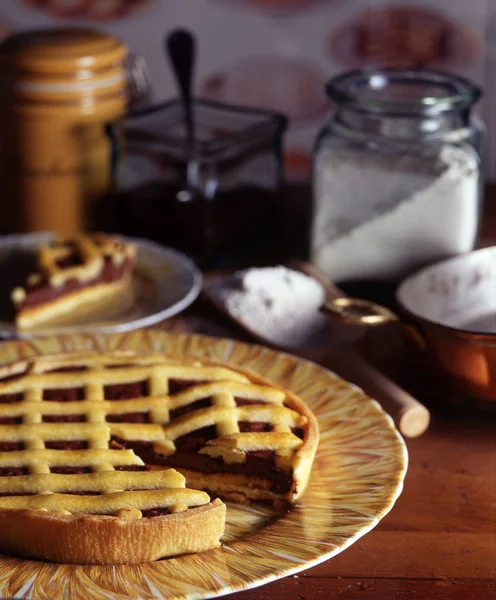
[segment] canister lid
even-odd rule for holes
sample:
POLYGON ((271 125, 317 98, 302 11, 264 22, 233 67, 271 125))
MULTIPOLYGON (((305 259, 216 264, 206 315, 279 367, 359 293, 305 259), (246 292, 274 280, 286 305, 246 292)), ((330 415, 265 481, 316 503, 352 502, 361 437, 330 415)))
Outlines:
POLYGON ((50 29, 28 31, 15 34, 0 44, 0 60, 8 62, 9 66, 26 74, 67 75, 76 72, 93 71, 107 68, 124 60, 126 53, 126 47, 122 42, 103 32, 80 28, 50 29))

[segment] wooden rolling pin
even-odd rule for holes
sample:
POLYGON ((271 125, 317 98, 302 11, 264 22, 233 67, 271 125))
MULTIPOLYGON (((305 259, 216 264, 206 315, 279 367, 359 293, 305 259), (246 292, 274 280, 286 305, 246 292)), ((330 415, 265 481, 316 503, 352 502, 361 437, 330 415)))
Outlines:
MULTIPOLYGON (((428 428, 430 421, 430 414, 428 409, 403 389, 360 358, 348 350, 340 349, 338 350, 330 350, 324 357, 320 357, 319 362, 328 368, 334 371, 343 378, 352 382, 361 388, 366 393, 378 401, 386 412, 392 417, 397 427, 405 437, 413 438, 422 435, 428 428)), ((293 261, 288 267, 303 272, 317 280, 322 285, 326 292, 327 299, 342 298, 346 297, 343 291, 328 281, 324 275, 312 264, 302 261, 293 261)))
POLYGON ((326 367, 335 372, 343 378, 357 385, 367 394, 379 402, 384 410, 392 417, 397 427, 405 437, 413 438, 422 435, 428 428, 430 421, 430 414, 427 408, 400 387, 364 361, 348 352, 330 351, 321 362, 326 367))

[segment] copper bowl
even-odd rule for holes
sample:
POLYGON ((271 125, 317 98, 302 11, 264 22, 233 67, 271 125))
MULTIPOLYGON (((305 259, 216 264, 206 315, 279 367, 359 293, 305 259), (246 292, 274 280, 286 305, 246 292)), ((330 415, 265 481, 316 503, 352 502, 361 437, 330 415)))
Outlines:
POLYGON ((329 300, 322 311, 347 323, 374 326, 397 321, 421 353, 425 365, 441 384, 443 390, 449 390, 459 399, 476 400, 483 406, 496 408, 496 246, 472 252, 437 263, 410 276, 399 285, 396 294, 398 309, 396 313, 367 301, 343 297, 329 300))

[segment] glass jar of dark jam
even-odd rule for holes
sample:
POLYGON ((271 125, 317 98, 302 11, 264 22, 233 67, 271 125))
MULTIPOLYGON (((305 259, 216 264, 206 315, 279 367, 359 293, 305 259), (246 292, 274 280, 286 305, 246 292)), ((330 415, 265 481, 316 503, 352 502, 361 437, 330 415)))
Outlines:
POLYGON ((125 123, 126 154, 119 180, 118 209, 119 229, 125 234, 150 239, 187 253, 204 269, 256 259, 276 249, 282 234, 280 191, 282 180, 282 136, 287 123, 284 116, 263 111, 242 109, 226 105, 197 100, 194 104, 195 137, 193 146, 188 142, 181 103, 173 101, 130 114, 125 123))

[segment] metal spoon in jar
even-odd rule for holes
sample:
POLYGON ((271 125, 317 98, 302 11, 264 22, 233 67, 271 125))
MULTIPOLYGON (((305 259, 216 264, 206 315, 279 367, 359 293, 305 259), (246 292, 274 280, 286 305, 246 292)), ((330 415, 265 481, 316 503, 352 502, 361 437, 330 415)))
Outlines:
POLYGON ((183 201, 191 200, 197 183, 197 162, 195 158, 195 125, 191 91, 195 64, 196 50, 196 44, 194 36, 188 31, 184 29, 176 29, 169 34, 166 39, 166 51, 171 63, 180 95, 186 129, 187 149, 187 167, 186 176, 187 190, 181 190, 178 194, 178 200, 183 201))

